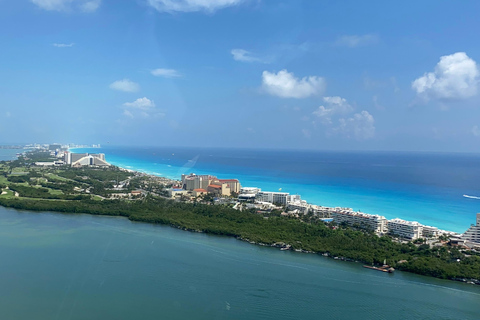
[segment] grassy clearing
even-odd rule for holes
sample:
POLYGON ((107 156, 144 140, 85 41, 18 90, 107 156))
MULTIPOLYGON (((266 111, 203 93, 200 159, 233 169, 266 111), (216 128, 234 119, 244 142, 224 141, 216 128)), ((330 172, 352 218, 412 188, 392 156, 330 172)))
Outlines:
POLYGON ((12 174, 28 174, 29 172, 26 167, 16 167, 12 169, 12 174))
POLYGON ((49 179, 47 180, 54 181, 63 181, 61 182, 69 181, 73 181, 73 180, 62 177, 52 173, 48 173, 44 175, 49 179))
POLYGON ((14 192, 10 190, 6 189, 3 189, 1 193, 0 191, 0 198, 13 198, 14 196, 14 192), (7 192, 4 194, 2 193, 7 192))
POLYGON ((9 182, 6 177, 5 177, 2 175, 0 175, 0 184, 8 185, 9 183, 9 182))

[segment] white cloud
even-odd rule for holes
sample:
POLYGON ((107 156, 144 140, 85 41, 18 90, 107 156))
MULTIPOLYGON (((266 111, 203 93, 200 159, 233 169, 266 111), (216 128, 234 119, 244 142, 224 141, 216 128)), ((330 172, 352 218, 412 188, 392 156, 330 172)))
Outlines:
POLYGON ((85 12, 92 12, 96 11, 99 7, 101 3, 101 0, 90 0, 92 1, 88 1, 80 5, 80 8, 85 12))
POLYGON ((166 12, 170 13, 177 12, 193 12, 202 11, 211 13, 224 8, 237 5, 245 1, 243 0, 147 0, 148 4, 160 12, 166 12))
POLYGON ((67 44, 59 43, 54 43, 53 46, 56 47, 62 48, 69 47, 73 47, 74 45, 74 43, 67 44))
POLYGON ((327 107, 323 106, 324 105, 320 106, 312 113, 316 116, 321 119, 322 123, 332 123, 331 117, 336 114, 345 114, 353 111, 353 107, 347 102, 347 100, 338 96, 333 97, 324 97, 323 99, 327 107))
POLYGON ((172 69, 170 69, 159 68, 151 71, 151 74, 155 76, 163 77, 168 78, 175 78, 183 76, 176 70, 172 69))
POLYGON ((377 35, 371 34, 368 34, 364 35, 345 35, 340 37, 336 40, 335 45, 340 46, 345 46, 353 48, 354 47, 362 46, 366 45, 375 44, 379 42, 379 39, 377 35))
POLYGON ((369 112, 365 110, 355 114, 351 117, 346 119, 344 118, 339 119, 339 126, 332 131, 345 135, 348 138, 354 138, 358 140, 366 140, 374 137, 375 133, 375 127, 374 125, 375 121, 373 116, 369 112))
POLYGON ((475 61, 467 56, 465 52, 458 52, 453 54, 441 57, 433 72, 426 73, 421 77, 412 82, 412 88, 420 95, 426 98, 443 99, 463 99, 471 97, 477 94, 477 89, 480 75, 479 70, 475 61))
POLYGON ((476 126, 473 126, 471 130, 472 134, 476 137, 480 137, 480 129, 479 127, 475 125, 476 126))
POLYGON ((149 99, 145 97, 137 99, 133 102, 129 102, 125 103, 124 104, 125 107, 143 110, 145 111, 156 107, 154 101, 149 99))
POLYGON ((123 115, 129 118, 134 119, 140 119, 145 118, 157 119, 165 117, 166 115, 164 111, 157 108, 153 100, 144 97, 136 100, 132 102, 127 102, 123 104, 123 115))
POLYGON ((252 55, 252 53, 243 49, 232 49, 231 52, 232 55, 234 60, 244 62, 261 62, 261 59, 252 55))
POLYGON ((324 78, 315 76, 311 76, 300 79, 296 78, 293 73, 290 73, 284 69, 275 74, 265 71, 262 74, 262 83, 263 89, 268 93, 283 98, 305 98, 313 95, 317 95, 323 93, 326 86, 326 82, 324 78))
POLYGON ((122 79, 124 80, 119 80, 112 83, 109 87, 112 89, 127 92, 137 92, 140 90, 140 86, 136 83, 127 79, 122 79))
MULTIPOLYGON (((318 121, 322 124, 327 136, 334 135, 339 135, 358 140, 366 140, 374 137, 375 133, 374 118, 369 112, 364 110, 358 113, 353 114, 354 110, 354 107, 348 103, 346 99, 338 96, 323 97, 324 105, 319 106, 316 110, 312 112, 313 118, 312 124, 316 128, 318 121)), ((307 121, 310 119, 306 116, 301 119, 307 121)))
POLYGON ((134 118, 134 116, 131 111, 125 109, 123 113, 125 116, 132 118, 134 118))
POLYGON ((49 11, 66 11, 73 10, 77 9, 86 12, 92 12, 96 11, 99 7, 102 0, 29 0, 34 4, 43 9, 49 11))

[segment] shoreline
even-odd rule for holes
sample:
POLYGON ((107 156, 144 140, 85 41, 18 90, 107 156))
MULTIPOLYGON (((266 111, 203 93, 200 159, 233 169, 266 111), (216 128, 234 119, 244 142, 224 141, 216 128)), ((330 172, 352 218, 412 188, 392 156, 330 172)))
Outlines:
MULTIPOLYGON (((251 244, 305 253, 313 253, 329 256, 336 260, 356 261, 368 264, 380 264, 386 257, 390 264, 399 270, 440 278, 480 283, 476 279, 480 279, 477 269, 478 257, 465 256, 465 261, 460 264, 444 257, 437 257, 434 250, 426 256, 423 252, 424 248, 415 247, 412 243, 405 245, 397 242, 388 237, 379 237, 366 232, 344 227, 337 228, 323 223, 317 218, 300 217, 296 219, 282 216, 280 212, 262 213, 250 211, 240 211, 227 206, 218 206, 195 202, 173 201, 163 197, 149 196, 142 186, 151 185, 153 179, 166 179, 136 171, 131 175, 132 170, 112 166, 111 169, 91 168, 71 168, 57 169, 59 177, 70 179, 84 185, 110 184, 113 178, 120 176, 123 180, 128 177, 139 177, 132 190, 140 190, 143 194, 142 199, 132 201, 132 197, 123 201, 110 196, 104 187, 94 187, 92 194, 99 196, 92 198, 79 197, 74 199, 69 194, 52 197, 50 191, 66 183, 50 184, 50 189, 42 189, 13 184, 9 186, 15 191, 20 191, 22 198, 10 196, 0 199, 1 206, 22 210, 42 212, 81 213, 106 216, 123 216, 134 221, 165 225, 186 231, 233 237, 251 244), (463 269, 464 262, 467 267, 471 262, 475 269, 463 269), (107 197, 111 201, 101 201, 107 197), (409 261, 405 266, 403 261, 409 261), (140 180, 145 182, 139 185, 140 180)), ((448 252, 448 257, 459 249, 451 249, 453 253, 448 252)))
MULTIPOLYGON (((353 211, 359 211, 368 214, 384 216, 389 220, 396 218, 399 218, 408 221, 414 221, 426 226, 433 226, 448 233, 454 233, 461 234, 466 230, 467 230, 474 218, 473 217, 474 213, 472 213, 472 220, 464 226, 453 227, 451 226, 445 226, 445 223, 438 223, 438 219, 442 217, 441 215, 437 216, 437 219, 430 218, 426 221, 420 217, 415 217, 407 216, 405 219, 403 214, 393 214, 380 210, 360 210, 359 208, 365 206, 361 205, 345 205, 347 201, 341 203, 336 205, 324 204, 320 201, 312 200, 314 201, 307 201, 309 205, 315 205, 333 208, 337 207, 346 208, 352 208, 353 211)), ((124 161, 118 161, 114 160, 111 164, 123 169, 148 175, 154 177, 158 177, 171 180, 175 182, 179 181, 179 176, 176 177, 172 174, 163 174, 152 170, 144 169, 134 165, 129 164, 124 161)), ((193 171, 197 171, 198 174, 209 174, 217 176, 238 177, 240 183, 249 175, 243 174, 228 173, 228 174, 215 172, 206 170, 205 169, 195 170, 192 167, 182 170, 187 174, 193 171)), ((338 190, 332 195, 337 195, 337 197, 347 199, 352 194, 342 193, 342 190, 338 190)), ((292 186, 293 189, 298 183, 292 183, 292 181, 286 180, 289 182, 283 183, 276 182, 272 183, 282 186, 292 186)), ((84 152, 94 152, 96 148, 73 148, 70 150, 80 149, 84 152)), ((263 191, 268 191, 277 190, 278 188, 271 186, 270 189, 261 187, 263 191)), ((286 192, 290 191, 290 194, 299 194, 291 190, 287 188, 289 190, 282 190, 282 192, 286 192)), ((166 163, 159 163, 163 166, 173 167, 166 163)), ((249 184, 254 184, 259 183, 254 181, 253 183, 248 183, 244 186, 252 186, 249 184)), ((180 171, 183 167, 178 167, 174 167, 180 171)), ((449 211, 442 211, 441 214, 447 213, 449 211)), ((362 198, 359 194, 356 198, 362 198)), ((302 192, 300 195, 304 200, 302 192)), ((465 198, 462 193, 461 197, 465 198)), ((108 153, 108 150, 103 151, 108 153)), ((402 202, 402 199, 397 200, 402 202)))

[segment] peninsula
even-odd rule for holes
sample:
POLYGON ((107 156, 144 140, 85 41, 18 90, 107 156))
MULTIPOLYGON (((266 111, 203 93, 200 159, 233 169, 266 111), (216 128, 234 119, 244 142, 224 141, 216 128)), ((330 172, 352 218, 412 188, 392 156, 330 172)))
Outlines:
MULTIPOLYGON (((134 221, 162 224, 186 230, 228 236, 260 245, 278 247, 283 249, 320 254, 347 261, 357 261, 369 265, 382 265, 385 261, 394 269, 440 278, 480 284, 480 252, 451 242, 448 235, 442 235, 434 242, 424 238, 417 238, 412 241, 395 237, 387 233, 379 235, 373 230, 359 224, 337 223, 310 212, 306 213, 286 214, 281 206, 263 210, 242 205, 242 209, 235 207, 235 201, 216 201, 210 193, 197 190, 198 195, 192 199, 181 194, 171 200, 172 187, 179 186, 183 182, 149 175, 108 165, 106 159, 99 155, 88 155, 70 159, 71 164, 60 164, 52 151, 39 150, 20 155, 16 161, 0 161, 0 206, 36 211, 52 211, 75 214, 80 213, 99 215, 122 216, 134 221)), ((232 200, 239 195, 234 192, 230 196, 232 200)), ((212 192, 222 192, 217 188, 213 187, 212 192)), ((232 181, 219 181, 221 185, 232 181)))

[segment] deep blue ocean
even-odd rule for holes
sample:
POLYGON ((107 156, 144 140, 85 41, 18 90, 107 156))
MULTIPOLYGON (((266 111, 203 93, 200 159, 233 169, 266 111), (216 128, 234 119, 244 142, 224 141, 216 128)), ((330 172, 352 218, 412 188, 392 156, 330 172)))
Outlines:
POLYGON ((266 191, 281 191, 299 195, 310 203, 326 206, 335 206, 348 207, 368 213, 384 215, 388 219, 399 217, 406 220, 410 220, 452 231, 463 232, 475 221, 475 214, 480 211, 480 199, 464 197, 466 195, 480 198, 480 154, 442 153, 374 152, 346 152, 232 149, 178 148, 180 147, 119 147, 110 146, 98 149, 74 149, 75 152, 102 152, 106 154, 106 160, 117 166, 176 179, 183 173, 212 174, 222 178, 238 178, 243 186, 260 187, 266 191))

